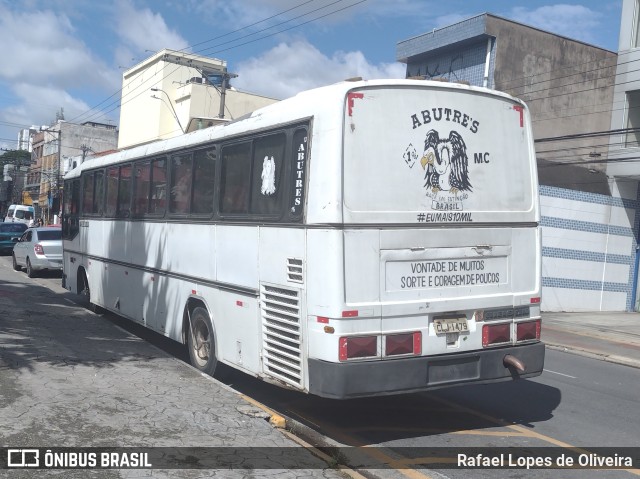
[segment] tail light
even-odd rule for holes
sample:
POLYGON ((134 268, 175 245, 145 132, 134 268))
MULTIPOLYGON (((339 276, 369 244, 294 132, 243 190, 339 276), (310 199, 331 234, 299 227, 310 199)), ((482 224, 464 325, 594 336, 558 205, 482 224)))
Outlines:
POLYGON ((44 251, 42 245, 38 243, 34 245, 34 250, 35 254, 40 255, 44 255, 44 251))
POLYGON ((483 325, 482 334, 482 341, 483 347, 485 347, 496 344, 507 343, 511 341, 511 323, 503 323, 501 324, 497 324, 483 325))
POLYGON ((385 346, 386 356, 401 355, 411 354, 420 356, 422 347, 421 344, 421 333, 419 332, 412 333, 394 334, 385 336, 385 346))
POLYGON ((356 358, 373 357, 377 356, 377 336, 359 336, 357 337, 341 337, 339 341, 339 359, 343 361, 356 358))
POLYGON ((538 340, 540 339, 541 327, 541 321, 539 320, 532 321, 520 322, 516 324, 516 337, 517 341, 538 340))

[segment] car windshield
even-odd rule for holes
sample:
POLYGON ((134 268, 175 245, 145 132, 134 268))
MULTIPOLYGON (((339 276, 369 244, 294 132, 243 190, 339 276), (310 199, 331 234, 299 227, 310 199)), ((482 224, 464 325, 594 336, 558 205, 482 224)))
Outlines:
POLYGON ((43 230, 38 232, 38 238, 40 241, 55 240, 61 240, 62 234, 61 230, 43 230))
POLYGON ((0 224, 0 232, 17 233, 21 233, 25 231, 27 226, 22 223, 7 223, 5 224, 0 224))

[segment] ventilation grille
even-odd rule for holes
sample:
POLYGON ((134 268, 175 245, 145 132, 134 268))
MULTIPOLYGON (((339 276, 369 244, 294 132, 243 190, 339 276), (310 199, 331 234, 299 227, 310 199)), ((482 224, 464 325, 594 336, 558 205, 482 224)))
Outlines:
POLYGON ((263 363, 265 372, 287 383, 298 387, 302 387, 302 366, 301 343, 300 314, 300 301, 298 291, 261 284, 261 302, 263 345, 263 363))
POLYGON ((303 273, 303 263, 302 259, 292 258, 287 258, 287 273, 289 281, 299 283, 303 283, 304 278, 303 273))

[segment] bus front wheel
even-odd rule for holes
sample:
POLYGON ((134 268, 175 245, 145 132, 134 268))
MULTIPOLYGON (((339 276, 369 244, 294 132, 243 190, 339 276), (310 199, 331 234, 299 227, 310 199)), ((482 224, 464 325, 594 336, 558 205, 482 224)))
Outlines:
POLYGON ((204 308, 200 307, 196 307, 190 314, 189 322, 188 341, 188 346, 191 364, 203 373, 213 376, 218 364, 215 353, 215 345, 213 328, 208 311, 204 308))

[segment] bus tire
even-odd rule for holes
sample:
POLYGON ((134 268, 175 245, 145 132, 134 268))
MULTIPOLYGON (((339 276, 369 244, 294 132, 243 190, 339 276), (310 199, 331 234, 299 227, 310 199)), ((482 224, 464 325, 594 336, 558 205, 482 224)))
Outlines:
POLYGON ((202 307, 196 307, 191 311, 190 316, 188 332, 188 347, 191 364, 200 371, 213 377, 216 371, 218 364, 215 352, 215 338, 211 321, 208 311, 202 307))

